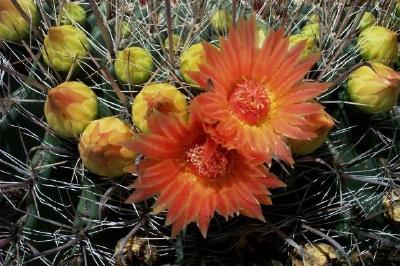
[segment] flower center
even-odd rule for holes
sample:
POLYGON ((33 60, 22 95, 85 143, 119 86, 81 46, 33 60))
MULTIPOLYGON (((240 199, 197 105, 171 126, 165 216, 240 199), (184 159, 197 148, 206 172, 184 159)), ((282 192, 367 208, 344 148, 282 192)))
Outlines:
POLYGON ((269 106, 270 102, 264 86, 263 84, 253 80, 250 80, 236 85, 231 94, 228 101, 231 109, 236 116, 241 120, 246 123, 253 125, 257 124, 265 118, 269 110, 269 106))
POLYGON ((204 144, 196 144, 191 147, 186 151, 185 158, 188 165, 190 169, 195 175, 200 177, 208 181, 216 181, 225 175, 227 170, 228 163, 228 159, 226 156, 227 151, 218 145, 213 142, 210 146, 207 140, 204 144))

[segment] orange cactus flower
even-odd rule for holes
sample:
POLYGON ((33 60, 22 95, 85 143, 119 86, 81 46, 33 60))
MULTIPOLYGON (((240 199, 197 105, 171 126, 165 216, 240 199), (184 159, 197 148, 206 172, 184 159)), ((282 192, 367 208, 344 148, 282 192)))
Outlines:
POLYGON ((187 124, 173 114, 167 116, 160 113, 149 121, 150 133, 139 135, 138 139, 126 144, 128 149, 137 150, 147 157, 140 163, 138 171, 139 176, 132 186, 136 189, 126 202, 139 202, 154 196, 159 196, 154 206, 154 213, 159 213, 167 209, 166 225, 172 224, 172 235, 177 235, 189 222, 196 222, 203 236, 206 237, 209 223, 215 212, 227 218, 235 214, 241 214, 264 221, 260 204, 271 204, 268 188, 275 188, 285 186, 280 180, 269 172, 262 164, 251 162, 235 150, 229 150, 217 143, 205 132, 198 112, 193 109, 187 124))
POLYGON ((292 164, 293 160, 286 139, 309 139, 317 137, 310 126, 310 122, 303 117, 321 111, 321 106, 310 102, 329 86, 325 83, 302 81, 305 75, 318 59, 320 55, 312 55, 307 58, 299 60, 306 43, 302 42, 289 49, 289 39, 283 35, 285 30, 281 29, 276 32, 271 32, 260 47, 257 42, 256 23, 254 18, 247 22, 241 21, 236 28, 231 29, 226 39, 221 39, 219 49, 208 44, 204 44, 206 62, 199 67, 199 71, 191 73, 191 77, 202 87, 209 90, 199 95, 196 99, 206 126, 206 131, 214 137, 218 142, 223 143, 229 148, 233 148, 270 163, 273 156, 292 164))

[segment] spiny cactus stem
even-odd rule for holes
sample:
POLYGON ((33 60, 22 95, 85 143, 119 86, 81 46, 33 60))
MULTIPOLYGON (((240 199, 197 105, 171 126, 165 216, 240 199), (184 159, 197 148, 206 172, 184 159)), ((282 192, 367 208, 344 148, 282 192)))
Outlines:
POLYGON ((65 82, 71 81, 70 80, 78 63, 78 56, 76 56, 74 60, 72 65, 69 70, 66 79, 65 77, 65 82))
MULTIPOLYGON (((60 26, 61 18, 61 17, 63 13, 64 12, 59 12, 56 20, 56 26, 60 26)), ((64 7, 65 3, 65 0, 61 0, 59 5, 60 11, 62 11, 64 7)))
POLYGON ((114 56, 114 49, 112 39, 110 33, 107 29, 107 27, 103 19, 95 0, 89 0, 89 3, 95 17, 97 26, 98 26, 101 32, 105 42, 107 49, 109 52, 109 56, 112 57, 114 56))
POLYGON ((380 242, 385 246, 390 248, 394 248, 398 250, 400 250, 400 244, 397 244, 393 242, 386 238, 380 236, 374 233, 370 232, 359 232, 358 234, 361 236, 376 240, 380 242))
POLYGON ((148 7, 151 20, 153 23, 151 24, 150 22, 150 32, 152 33, 154 32, 154 28, 155 28, 157 24, 156 23, 156 17, 154 13, 154 5, 153 0, 148 0, 148 4, 147 2, 148 7))
POLYGON ((331 237, 320 231, 305 224, 302 224, 301 227, 306 230, 310 232, 323 238, 332 244, 339 252, 342 256, 344 258, 345 258, 348 265, 352 265, 351 264, 349 257, 343 247, 335 240, 331 237))
POLYGON ((29 24, 27 25, 31 25, 33 31, 37 38, 42 42, 43 40, 43 35, 42 35, 37 27, 38 26, 33 25, 32 21, 31 20, 27 14, 26 14, 17 1, 18 0, 11 0, 12 3, 16 8, 20 14, 26 21, 29 24))
MULTIPOLYGON (((144 215, 140 220, 126 236, 122 239, 120 247, 125 247, 126 244, 132 236, 134 236, 137 231, 144 225, 147 223, 148 219, 148 215, 144 215)), ((120 251, 116 256, 120 257, 122 262, 124 266, 126 265, 123 252, 123 248, 121 248, 120 251)))
POLYGON ((35 56, 30 46, 23 40, 22 39, 22 43, 25 48, 26 49, 33 60, 33 64, 36 64, 40 69, 43 73, 46 73, 46 76, 51 78, 49 79, 53 86, 55 86, 61 79, 61 77, 58 72, 54 72, 56 76, 57 79, 55 79, 43 65, 44 64, 40 63, 39 56, 35 56))
POLYGON ((236 27, 237 11, 238 6, 238 2, 237 0, 233 0, 232 3, 232 22, 234 27, 236 27))
POLYGON ((289 8, 289 4, 290 6, 289 0, 283 0, 285 1, 280 1, 280 8, 278 8, 282 10, 281 16, 282 20, 282 25, 285 25, 286 27, 289 17, 289 13, 288 15, 289 8))
POLYGON ((100 70, 101 74, 106 78, 112 87, 117 96, 127 112, 129 113, 129 101, 128 99, 122 91, 117 83, 109 72, 104 66, 100 66, 99 64, 94 57, 90 54, 89 55, 90 59, 92 60, 98 70, 100 70))
POLYGON ((75 238, 64 244, 55 248, 51 249, 38 253, 35 254, 31 256, 27 256, 28 261, 25 263, 29 263, 29 262, 44 256, 50 255, 61 251, 71 247, 77 244, 77 243, 82 240, 78 237, 75 238))
MULTIPOLYGON (((333 89, 338 86, 348 78, 353 71, 367 64, 365 63, 367 62, 362 62, 358 63, 353 66, 344 73, 339 76, 332 82, 330 86, 327 90, 328 93, 333 89)), ((321 95, 323 96, 317 97, 317 99, 327 96, 326 95, 326 94, 321 95)))
POLYGON ((205 1, 198 2, 197 4, 192 5, 193 12, 194 14, 193 23, 190 28, 188 35, 183 46, 184 48, 188 47, 194 31, 195 31, 196 25, 198 22, 201 26, 203 19, 204 16, 203 16, 207 0, 203 0, 205 1))
POLYGON ((108 1, 107 2, 107 6, 106 11, 107 9, 106 18, 107 21, 111 18, 113 14, 113 6, 117 7, 116 8, 117 11, 118 9, 117 10, 118 3, 117 5, 118 0, 110 0, 108 1), (114 2, 114 6, 113 4, 114 2))
MULTIPOLYGON (((167 52, 163 44, 163 42, 160 36, 161 36, 161 34, 158 27, 157 28, 158 22, 158 21, 157 17, 155 13, 153 2, 152 0, 150 0, 149 2, 148 0, 148 5, 151 22, 152 22, 150 26, 150 32, 152 33, 156 32, 158 34, 156 34, 158 38, 163 54, 167 54, 167 52)), ((169 66, 171 69, 171 73, 172 71, 173 73, 174 69, 170 63, 169 66)), ((155 75, 153 75, 148 82, 149 83, 155 75)), ((164 61, 168 63, 169 62, 164 59, 164 61)), ((171 35, 169 36, 172 36, 172 32, 171 30, 171 35)), ((172 38, 168 38, 171 40, 172 40, 172 38)), ((169 46, 172 47, 174 46, 169 46)))
POLYGON ((29 213, 23 210, 16 208, 13 209, 16 211, 25 214, 39 220, 52 224, 56 226, 61 227, 68 230, 73 230, 73 227, 65 224, 54 221, 53 220, 42 217, 39 216, 32 213, 29 213))
POLYGON ((39 10, 40 14, 44 21, 44 23, 46 26, 46 28, 50 28, 51 27, 51 23, 49 19, 49 15, 46 11, 43 6, 43 2, 42 1, 38 1, 37 5, 39 10))
MULTIPOLYGON (((317 80, 321 81, 325 75, 326 74, 331 70, 331 66, 336 59, 342 52, 345 46, 346 47, 352 40, 353 39, 349 37, 352 35, 356 28, 358 24, 353 24, 351 29, 350 30, 351 33, 346 37, 343 39, 339 39, 340 43, 332 57, 329 60, 324 67, 323 72, 322 70, 317 79, 317 80)), ((361 19, 362 15, 358 18, 361 19)), ((332 47, 335 47, 335 45, 332 45, 332 47)))
POLYGON ((169 55, 170 63, 172 68, 175 68, 174 57, 174 53, 175 49, 173 49, 174 45, 173 47, 172 27, 172 22, 171 9, 171 5, 170 0, 165 0, 166 11, 167 25, 168 36, 169 46, 170 47, 169 51, 169 55))
POLYGON ((35 87, 39 89, 45 93, 48 91, 48 88, 41 84, 35 80, 29 77, 22 74, 11 69, 10 69, 4 65, 0 64, 0 70, 4 71, 10 74, 19 78, 29 85, 35 87))
MULTIPOLYGON (((305 254, 304 249, 298 244, 296 242, 273 223, 267 220, 266 223, 270 226, 272 231, 274 232, 280 237, 289 245, 298 250, 300 253, 305 254)), ((293 219, 289 219, 283 223, 280 227, 283 227, 287 225, 288 224, 292 223, 293 219)))
MULTIPOLYGON (((383 5, 382 9, 386 11, 390 11, 395 9, 395 6, 398 1, 388 0, 390 1, 383 1, 383 5)), ((378 25, 388 25, 391 18, 391 17, 388 13, 387 15, 381 16, 380 17, 378 21, 378 25)))

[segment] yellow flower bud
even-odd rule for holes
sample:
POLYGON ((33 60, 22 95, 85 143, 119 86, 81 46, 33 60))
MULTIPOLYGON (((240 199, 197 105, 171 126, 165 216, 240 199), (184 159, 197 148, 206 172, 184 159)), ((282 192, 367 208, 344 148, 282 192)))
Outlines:
POLYGON ((215 31, 220 33, 227 32, 229 29, 232 23, 232 17, 230 13, 224 10, 218 10, 212 15, 211 20, 211 24, 213 28, 215 31))
POLYGON ((313 152, 323 145, 328 136, 331 129, 334 125, 334 120, 333 122, 332 118, 324 111, 319 112, 321 113, 311 114, 304 118, 310 123, 309 127, 312 131, 316 133, 317 137, 309 140, 299 140, 289 139, 289 145, 293 153, 299 155, 305 155, 309 154, 313 152))
POLYGON ((136 126, 143 132, 147 133, 149 130, 147 122, 149 117, 156 111, 160 112, 165 114, 172 113, 176 115, 183 120, 187 120, 187 104, 185 96, 175 87, 167 83, 158 83, 145 86, 135 98, 132 107, 132 114, 133 120, 136 126))
POLYGON ((308 22, 308 23, 313 24, 319 23, 320 21, 319 15, 315 13, 314 13, 309 17, 308 22))
MULTIPOLYGON (((29 30, 31 26, 24 18, 14 5, 11 0, 0 0, 0 39, 11 41, 19 41, 24 39, 28 34, 29 30)), ((39 13, 34 1, 32 0, 18 0, 18 5, 19 4, 26 15, 30 18, 33 25, 38 25, 39 19, 39 13)))
POLYGON ((198 86, 198 84, 193 80, 192 80, 188 74, 190 72, 198 71, 199 69, 199 65, 205 62, 205 52, 202 44, 198 43, 191 46, 186 50, 183 52, 180 58, 180 71, 183 78, 187 83, 193 86, 198 86))
POLYGON ((49 28, 48 33, 44 40, 44 45, 41 50, 45 63, 52 68, 57 71, 69 71, 74 62, 78 60, 87 55, 90 48, 89 40, 84 32, 76 27, 69 25, 63 25, 61 26, 56 26, 49 28))
POLYGON ((69 2, 64 4, 62 9, 60 12, 60 16, 61 24, 64 25, 71 25, 75 23, 77 23, 81 25, 85 25, 87 16, 85 10, 82 6, 77 3, 73 3, 69 2))
POLYGON ((304 41, 306 42, 305 48, 304 49, 300 56, 300 60, 302 60, 306 58, 312 54, 319 52, 319 50, 316 45, 315 40, 312 36, 301 34, 296 34, 294 35, 290 35, 289 38, 289 47, 292 47, 301 42, 304 41))
POLYGON ((362 31, 357 41, 360 52, 362 57, 366 60, 377 61, 388 65, 395 61, 397 57, 398 52, 397 41, 397 36, 396 32, 390 30, 384 27, 380 26, 371 26, 362 31))
POLYGON ((83 163, 88 170, 95 174, 106 177, 117 177, 125 174, 123 168, 133 165, 136 155, 134 151, 127 149, 124 145, 124 143, 134 138, 134 134, 129 126, 116 117, 108 117, 92 121, 86 128, 82 134, 78 147, 83 163))
POLYGON ((81 82, 64 82, 49 91, 46 99, 44 111, 46 119, 51 129, 55 131, 59 135, 65 137, 79 137, 79 136, 90 122, 96 118, 98 108, 96 95, 90 88, 81 82))
POLYGON ((358 104, 357 107, 361 110, 367 113, 377 113, 390 111, 396 103, 400 92, 400 74, 391 68, 383 64, 376 62, 370 62, 368 66, 363 66, 354 71, 350 76, 347 85, 347 91, 349 96, 352 101, 358 104))
POLYGON ((116 59, 114 65, 117 78, 122 82, 132 84, 140 84, 146 82, 150 78, 153 65, 153 61, 152 57, 150 53, 144 49, 140 47, 129 47, 117 53, 116 59))
POLYGON ((320 41, 320 23, 309 23, 305 25, 300 32, 300 34, 307 36, 314 39, 317 43, 320 41))
MULTIPOLYGON (((172 39, 173 49, 179 49, 182 45, 181 39, 179 35, 172 34, 172 39)), ((169 49, 169 37, 167 37, 164 42, 164 46, 168 51, 169 49)))
POLYGON ((374 25, 376 23, 376 19, 374 15, 370 12, 365 12, 359 24, 359 30, 362 31, 369 27, 374 25))

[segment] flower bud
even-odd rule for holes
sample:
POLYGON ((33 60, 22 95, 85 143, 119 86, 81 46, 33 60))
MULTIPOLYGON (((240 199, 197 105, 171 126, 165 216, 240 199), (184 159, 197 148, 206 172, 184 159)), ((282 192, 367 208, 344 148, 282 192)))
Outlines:
POLYGON ((376 19, 374 15, 370 12, 365 12, 363 16, 360 21, 359 26, 359 30, 362 31, 369 27, 374 25, 376 23, 376 19))
POLYGON ((330 117, 324 110, 319 113, 311 114, 304 118, 309 122, 309 128, 318 136, 309 140, 299 140, 289 139, 289 145, 293 153, 299 155, 305 155, 309 154, 313 152, 323 145, 328 136, 331 129, 334 125, 334 121, 330 117))
MULTIPOLYGON (((0 0, 0 39, 11 41, 19 41, 24 39, 28 34, 29 30, 31 26, 21 14, 18 10, 14 5, 11 0, 0 0)), ((18 3, 24 12, 30 19, 33 25, 38 25, 39 19, 39 13, 37 8, 33 0, 17 0, 18 3)))
POLYGON ((187 104, 185 96, 175 87, 167 83, 157 83, 145 86, 135 98, 132 107, 132 116, 135 124, 141 131, 146 133, 149 132, 147 121, 154 113, 155 110, 164 114, 172 113, 176 115, 184 121, 187 119, 187 104))
POLYGON ((192 80, 188 74, 190 72, 198 71, 199 69, 199 65, 205 62, 205 52, 202 44, 198 43, 191 46, 186 50, 183 52, 180 58, 180 71, 183 78, 187 83, 193 86, 198 86, 198 84, 193 80, 192 80))
POLYGON ((69 2, 64 4, 62 9, 60 12, 60 20, 62 25, 71 25, 75 23, 77 23, 83 26, 86 22, 87 17, 85 9, 80 5, 77 3, 69 2))
POLYGON ((88 54, 90 47, 89 41, 85 33, 81 30, 71 25, 63 25, 61 26, 56 26, 49 28, 48 33, 44 40, 44 45, 41 50, 45 63, 52 68, 57 71, 69 71, 75 61, 80 59, 88 54))
POLYGON ((354 71, 350 76, 347 85, 347 91, 349 96, 352 101, 358 104, 357 107, 361 110, 367 113, 378 113, 390 111, 396 103, 400 92, 400 77, 398 73, 391 68, 383 64, 376 62, 370 62, 368 66, 363 66, 354 71))
POLYGON ((292 47, 299 43, 303 41, 305 41, 305 47, 300 56, 300 60, 303 60, 312 54, 319 52, 319 50, 316 45, 315 40, 312 36, 301 34, 295 34, 289 36, 289 47, 292 47))
POLYGON ((320 23, 307 23, 302 29, 300 32, 300 34, 307 36, 310 38, 313 38, 317 44, 320 40, 320 23))
POLYGON ((390 30, 384 27, 380 26, 370 26, 361 32, 359 37, 357 41, 360 52, 362 57, 366 60, 376 61, 388 65, 395 61, 397 57, 398 52, 397 41, 397 36, 396 32, 390 30))
POLYGON ((83 132, 78 146, 81 158, 86 168, 93 173, 105 177, 117 177, 125 174, 123 169, 133 165, 136 155, 136 153, 124 147, 124 142, 134 139, 134 134, 129 126, 116 117, 106 117, 101 119, 92 121, 83 132))
POLYGON ((312 13, 308 19, 308 23, 313 24, 319 23, 320 21, 319 15, 317 13, 313 13, 313 15, 312 13))
POLYGON ((59 135, 65 137, 79 137, 79 136, 90 122, 96 118, 98 109, 96 94, 87 86, 80 82, 65 82, 50 90, 49 91, 46 99, 44 113, 50 128, 55 131, 59 135))
POLYGON ((115 70, 116 75, 119 80, 124 83, 135 84, 140 84, 146 82, 150 78, 153 65, 153 61, 152 57, 150 53, 144 49, 140 47, 129 47, 117 53, 116 59, 114 64, 115 70))
POLYGON ((212 15, 211 20, 211 25, 216 32, 220 33, 227 32, 229 29, 232 23, 232 17, 230 13, 224 10, 218 10, 212 15))

